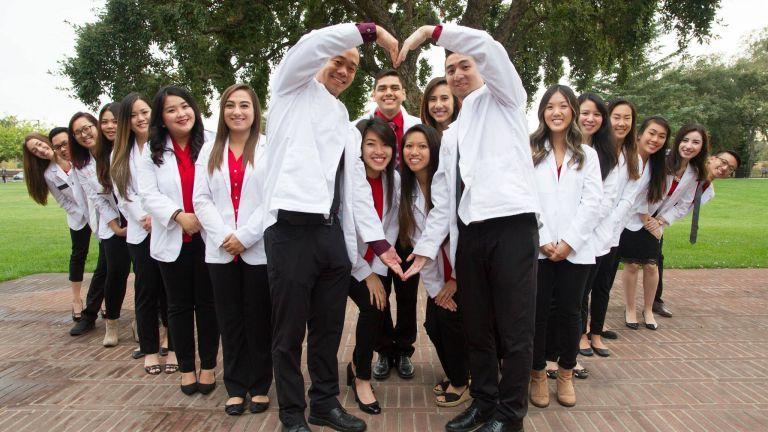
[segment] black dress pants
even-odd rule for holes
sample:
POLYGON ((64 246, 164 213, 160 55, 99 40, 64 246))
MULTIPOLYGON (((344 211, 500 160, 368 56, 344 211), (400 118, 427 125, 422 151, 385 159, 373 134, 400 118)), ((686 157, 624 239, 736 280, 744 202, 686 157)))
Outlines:
POLYGON ((227 264, 208 264, 213 290, 223 349, 224 383, 229 397, 245 397, 248 392, 252 396, 266 395, 272 382, 271 334, 271 303, 266 265, 249 265, 240 256, 227 264))
MULTIPOLYGON (((587 290, 591 289, 591 304, 589 309, 591 317, 589 329, 591 334, 601 335, 603 331, 611 290, 614 282, 618 267, 617 247, 613 247, 607 254, 597 258, 597 262, 592 275, 592 281, 587 283, 587 290)), ((586 326, 586 312, 585 305, 582 303, 582 326, 586 326)), ((585 300, 589 295, 585 293, 585 300)), ((586 331, 583 327, 582 332, 586 331)))
MULTIPOLYGON (((355 347, 353 353, 353 360, 356 374, 360 379, 367 380, 371 380, 371 365, 377 338, 381 333, 384 316, 384 312, 379 310, 370 300, 370 292, 365 281, 358 281, 351 277, 349 291, 349 296, 355 303, 359 309, 359 313, 355 331, 356 339, 355 347)), ((377 275, 380 279, 383 285, 391 284, 392 278, 388 276, 384 277, 377 275)))
POLYGON ((179 369, 182 373, 195 371, 195 324, 197 329, 197 349, 200 359, 200 367, 207 370, 216 368, 219 342, 219 332, 216 315, 213 292, 207 266, 204 261, 205 248, 201 235, 195 234, 190 242, 183 243, 177 260, 173 262, 158 262, 167 297, 169 333, 172 339, 179 365, 179 369))
MULTIPOLYGON (((460 309, 454 312, 437 305, 432 297, 428 297, 427 301, 424 327, 434 347, 446 376, 453 386, 460 387, 467 385, 469 377, 469 359, 467 351, 467 342, 460 309)), ((459 302, 459 293, 454 294, 454 301, 459 302)))
POLYGON ((107 278, 107 260, 103 241, 99 240, 98 245, 98 252, 97 263, 92 276, 86 298, 86 303, 82 313, 85 320, 95 321, 98 317, 104 297, 104 289, 107 278))
MULTIPOLYGON (((158 262, 150 256, 150 236, 148 235, 140 244, 127 244, 128 250, 132 258, 135 277, 134 286, 136 320, 140 351, 145 354, 157 354, 159 350, 159 327, 158 316, 167 315, 167 311, 161 310, 161 305, 165 303, 165 290, 158 262)), ((169 350, 174 351, 172 340, 169 335, 169 350)))
POLYGON ((553 262, 547 259, 539 260, 536 302, 536 330, 534 342, 533 361, 533 369, 542 371, 546 366, 546 349, 549 315, 554 297, 556 305, 557 323, 558 327, 554 329, 559 353, 558 365, 566 370, 575 367, 581 332, 581 302, 591 265, 574 264, 565 260, 557 262, 553 262))
POLYGON ((460 223, 455 267, 459 297, 467 343, 472 380, 470 391, 478 407, 486 413, 493 413, 496 418, 520 425, 527 412, 527 398, 533 342, 536 298, 536 274, 538 250, 538 227, 534 214, 528 213, 467 225, 460 223), (501 378, 499 382, 499 365, 501 361, 501 378))
POLYGON ((127 279, 130 273, 131 267, 131 261, 126 242, 126 238, 116 235, 107 239, 103 240, 107 264, 107 272, 104 290, 104 301, 107 319, 114 320, 119 318, 127 286, 127 279))
POLYGON ((265 231, 265 246, 268 262, 268 272, 272 306, 272 354, 276 389, 280 412, 279 417, 283 423, 303 420, 306 406, 304 394, 304 381, 301 371, 302 342, 307 334, 307 364, 312 384, 309 389, 310 411, 321 414, 340 406, 338 399, 339 385, 337 353, 341 339, 351 271, 351 265, 346 249, 341 227, 337 221, 330 225, 318 224, 292 225, 279 217, 277 222, 265 231))
POLYGON ((75 230, 69 229, 71 240, 71 250, 69 266, 69 280, 72 282, 81 282, 83 279, 84 268, 89 250, 91 231, 89 224, 85 224, 85 226, 79 230, 75 230))
MULTIPOLYGON (((383 324, 376 350, 379 354, 396 360, 400 356, 412 356, 415 350, 414 345, 417 335, 417 324, 416 313, 419 279, 418 275, 403 282, 399 277, 391 277, 393 273, 389 272, 391 283, 384 284, 388 299, 394 286, 397 308, 395 325, 393 322, 389 300, 383 312, 383 324)), ((404 271, 408 268, 405 264, 407 258, 414 249, 402 247, 398 240, 395 245, 396 250, 402 261, 404 271)))
POLYGON ((663 263, 664 259, 663 250, 663 235, 660 240, 659 249, 660 252, 657 265, 659 275, 658 280, 657 289, 654 301, 656 302, 663 303, 662 295, 663 293, 663 263))

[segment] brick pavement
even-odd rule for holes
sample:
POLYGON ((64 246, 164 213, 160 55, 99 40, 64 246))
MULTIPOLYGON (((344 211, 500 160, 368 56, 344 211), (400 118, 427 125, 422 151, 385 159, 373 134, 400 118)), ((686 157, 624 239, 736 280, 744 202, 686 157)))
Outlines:
MULTIPOLYGON (((554 403, 547 409, 530 408, 526 431, 768 431, 768 286, 768 270, 669 270, 665 273, 667 302, 676 314, 672 319, 657 318, 661 328, 656 333, 642 328, 636 332, 623 327, 622 290, 618 280, 608 314, 608 326, 620 332, 620 339, 609 344, 614 354, 609 358, 580 358, 591 371, 590 379, 577 382, 578 405, 568 410, 554 403)), ((178 389, 178 375, 149 376, 143 372, 142 361, 129 358, 135 345, 129 336, 133 300, 129 289, 120 331, 121 345, 107 350, 100 345, 104 324, 100 319, 97 330, 77 339, 69 336, 68 289, 65 274, 42 274, 0 284, 0 431, 259 431, 268 432, 280 430, 275 404, 266 414, 227 417, 222 408, 226 395, 221 381, 213 395, 186 397, 178 389)), ((443 373, 426 335, 420 327, 415 356, 416 378, 408 383, 395 376, 375 386, 384 411, 380 416, 363 415, 372 431, 443 431, 443 423, 462 408, 442 409, 433 405, 430 388, 443 373)), ((340 355, 340 373, 350 359, 354 343, 353 325, 358 314, 350 301, 340 355)), ((351 411, 360 414, 348 389, 342 386, 341 401, 351 411)), ((423 291, 419 311, 423 322, 423 291)))

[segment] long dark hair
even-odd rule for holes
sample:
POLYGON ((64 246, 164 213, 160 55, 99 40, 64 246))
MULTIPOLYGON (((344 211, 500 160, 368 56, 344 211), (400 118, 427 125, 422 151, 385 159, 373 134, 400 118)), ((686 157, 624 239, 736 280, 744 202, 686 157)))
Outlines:
POLYGON ((594 103, 602 117, 602 122, 600 128, 592 135, 590 144, 597 153, 600 164, 601 174, 603 181, 617 164, 618 158, 616 150, 616 146, 611 128, 611 123, 608 115, 608 111, 604 100, 596 94, 591 92, 582 93, 578 98, 579 108, 585 101, 590 101, 594 103))
POLYGON ((252 123, 248 137, 245 143, 242 155, 244 162, 253 166, 255 151, 260 137, 261 119, 260 102, 257 96, 250 86, 242 83, 231 85, 226 89, 221 96, 218 126, 216 136, 210 156, 208 166, 208 171, 211 175, 215 169, 220 167, 224 158, 223 154, 226 141, 229 137, 230 131, 225 121, 225 107, 228 99, 235 91, 242 90, 249 94, 254 112, 253 125, 252 123))
POLYGON ((637 149, 636 144, 637 134, 636 130, 637 114, 635 106, 629 100, 618 98, 611 100, 608 104, 608 111, 609 117, 618 106, 625 105, 630 108, 632 118, 629 131, 621 143, 616 144, 620 146, 619 151, 623 153, 628 173, 629 179, 634 180, 640 178, 640 169, 637 163, 637 149))
POLYGON ((650 162, 650 167, 646 166, 646 169, 650 169, 651 175, 648 188, 647 197, 647 201, 650 205, 663 199, 666 187, 666 152, 671 132, 669 124, 665 118, 661 116, 651 116, 643 120, 638 132, 640 138, 645 131, 653 122, 665 128, 667 133, 663 146, 657 151, 649 156, 649 160, 646 165, 650 162))
POLYGON ((387 122, 375 116, 374 118, 364 119, 358 122, 356 126, 360 132, 362 137, 361 142, 361 147, 365 140, 366 135, 370 132, 375 134, 384 144, 392 149, 392 156, 385 169, 386 182, 385 199, 388 208, 391 209, 392 199, 394 186, 396 143, 396 136, 394 132, 387 122))
MULTIPOLYGON (((405 247, 412 246, 411 238, 414 232, 416 224, 413 213, 413 191, 419 187, 415 174, 404 161, 401 164, 401 198, 398 217, 399 223, 399 235, 398 239, 401 245, 405 247)), ((439 153, 441 142, 440 134, 436 129, 429 125, 425 124, 417 124, 408 129, 404 134, 402 138, 401 148, 405 148, 405 144, 410 134, 419 132, 425 135, 429 151, 429 161, 427 167, 427 189, 425 194, 426 208, 427 212, 433 207, 432 203, 430 190, 433 176, 436 171, 439 164, 439 153)))
MULTIPOLYGON (((422 123, 430 126, 436 130, 440 134, 442 134, 442 126, 438 124, 436 120, 429 114, 429 99, 436 88, 441 85, 448 86, 445 76, 432 79, 425 88, 422 96, 420 108, 420 116, 422 123)), ((451 117, 451 123, 457 119, 460 110, 461 104, 457 96, 451 93, 454 105, 451 117)))
POLYGON ((194 124, 190 133, 189 142, 191 158, 195 162, 205 141, 204 128, 201 115, 200 110, 195 100, 192 96, 186 89, 173 85, 169 85, 162 88, 156 93, 151 107, 152 111, 150 122, 149 141, 152 161, 158 166, 162 165, 163 161, 163 154, 166 150, 166 139, 168 135, 168 131, 163 121, 163 109, 165 100, 169 96, 178 96, 185 100, 193 110, 194 114, 194 124))
MULTIPOLYGON (((101 129, 101 122, 106 111, 110 111, 117 121, 120 117, 120 104, 115 102, 110 102, 100 109, 97 127, 99 131, 99 139, 94 154, 96 161, 96 165, 97 179, 107 193, 111 193, 112 189, 112 181, 110 175, 110 157, 114 143, 108 139, 101 129)), ((118 129, 120 124, 118 120, 118 129)))
POLYGON ((678 131, 674 140, 672 150, 667 157, 667 173, 674 176, 680 168, 683 161, 679 153, 679 146, 686 135, 692 132, 698 132, 702 138, 702 148, 698 155, 697 155, 688 162, 696 171, 698 181, 705 180, 707 173, 706 164, 709 154, 709 141, 707 132, 703 125, 693 123, 689 123, 682 126, 678 131))
POLYGON ((133 107, 137 101, 141 100, 149 105, 149 101, 138 93, 132 92, 125 97, 120 103, 117 132, 113 148, 114 153, 110 169, 111 176, 114 181, 113 184, 121 195, 127 199, 127 187, 131 180, 132 173, 130 171, 130 156, 133 149, 133 145, 135 138, 135 134, 132 129, 131 122, 133 107))
POLYGON ((571 150, 572 154, 571 159, 567 162, 569 166, 576 164, 579 171, 582 168, 585 160, 585 154, 581 146, 584 137, 578 124, 578 102, 574 92, 570 87, 557 84, 548 88, 541 100, 537 112, 539 121, 539 125, 536 131, 530 136, 530 144, 532 149, 534 167, 546 158, 550 151, 546 147, 545 143, 550 139, 551 131, 547 125, 543 115, 550 100, 556 93, 560 93, 565 97, 572 112, 572 118, 567 130, 565 139, 567 149, 571 150))
MULTIPOLYGON (((44 135, 37 133, 31 133, 26 135, 22 147, 24 179, 29 196, 36 202, 41 205, 46 205, 49 191, 44 175, 45 171, 53 160, 49 160, 37 157, 28 149, 27 144, 31 139, 37 139, 44 142, 50 146, 50 141, 44 135)), ((54 158, 56 157, 54 151, 54 158)))
MULTIPOLYGON (((85 112, 76 112, 71 118, 68 124, 68 138, 70 150, 71 161, 75 169, 82 169, 91 161, 91 153, 89 149, 80 144, 75 135, 73 128, 75 121, 83 117, 93 124, 93 126, 98 128, 98 121, 92 114, 85 112)), ((97 140, 96 148, 98 148, 98 142, 100 133, 93 133, 93 137, 97 140)))

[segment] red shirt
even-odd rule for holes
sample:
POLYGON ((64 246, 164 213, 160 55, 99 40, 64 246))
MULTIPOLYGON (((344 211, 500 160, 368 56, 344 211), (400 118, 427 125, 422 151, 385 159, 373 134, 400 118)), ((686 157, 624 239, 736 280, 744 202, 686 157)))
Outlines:
POLYGON ((379 109, 376 109, 374 116, 382 119, 388 122, 388 123, 395 133, 396 137, 395 165, 398 168, 400 163, 401 145, 402 137, 404 133, 404 120, 403 115, 401 110, 391 119, 386 118, 383 113, 381 113, 379 109))
MULTIPOLYGON (((375 208, 380 220, 383 218, 383 211, 384 195, 382 177, 380 176, 374 179, 367 177, 367 179, 371 187, 375 208)), ((374 256, 374 249, 369 245, 363 258, 370 264, 374 256)))
POLYGON ((702 185, 702 191, 705 191, 711 184, 712 183, 708 181, 704 181, 702 185))
POLYGON ((444 276, 444 282, 449 282, 447 281, 453 280, 452 273, 452 267, 449 260, 444 248, 441 247, 440 249, 443 260, 444 276))
POLYGON ((677 180, 673 180, 673 182, 668 193, 668 196, 670 196, 673 194, 677 187, 679 183, 679 181, 677 180))
MULTIPOLYGON (((171 138, 179 172, 183 201, 183 211, 187 213, 194 213, 192 198, 193 189, 194 185, 195 167, 191 157, 191 148, 188 144, 183 150, 172 137, 171 138)), ((191 237, 183 232, 183 242, 187 242, 191 241, 191 237)))
POLYGON ((560 177, 562 165, 557 167, 557 170, 558 182, 560 177))
POLYGON ((238 219, 239 204, 244 176, 244 166, 242 158, 242 154, 238 159, 230 149, 228 152, 228 160, 231 196, 236 222, 238 219))

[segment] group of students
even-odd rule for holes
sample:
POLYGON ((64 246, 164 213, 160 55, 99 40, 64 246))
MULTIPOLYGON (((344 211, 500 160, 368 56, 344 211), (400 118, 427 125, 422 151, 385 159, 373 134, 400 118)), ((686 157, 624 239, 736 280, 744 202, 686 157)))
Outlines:
POLYGON ((211 392, 221 336, 228 415, 266 411, 273 375, 284 430, 308 431, 301 351, 306 334, 311 423, 343 431, 365 431, 366 423, 340 406, 337 357, 348 297, 359 307, 354 350, 345 379, 363 413, 381 413, 370 379, 385 380, 393 369, 404 379, 412 378, 419 276, 428 296, 424 326, 446 375, 433 389, 436 405, 450 407, 474 399, 469 407, 446 424, 447 431, 521 431, 528 401, 541 408, 549 404, 547 361, 558 366, 548 374, 557 379, 556 399, 564 406, 576 405, 573 376, 587 373, 577 367, 576 355, 611 355, 602 338, 617 337, 604 326, 610 290, 620 261, 624 263, 625 325, 637 330, 634 293, 640 268, 643 273, 645 327, 658 329, 653 310, 670 312, 657 295, 664 228, 692 211, 713 196, 712 180, 730 175, 740 163, 737 154, 727 151, 710 156, 706 130, 698 124, 681 126, 668 153, 671 131, 664 117, 649 117, 636 129, 636 111, 629 100, 604 101, 592 92, 577 97, 569 87, 558 85, 548 88, 538 107, 539 127, 529 137, 525 112, 527 95, 504 47, 485 32, 455 25, 422 26, 401 46, 387 31, 372 23, 334 25, 308 34, 286 53, 270 84, 271 99, 265 137, 261 130, 260 102, 251 88, 237 83, 222 93, 216 135, 205 132, 197 103, 183 87, 163 86, 151 102, 135 92, 102 109, 98 119, 81 111, 47 137, 33 133, 24 140, 24 168, 30 196, 44 205, 49 191, 67 213, 72 239, 70 278, 77 305, 91 227, 99 238, 99 258, 84 306, 71 335, 92 330, 103 298, 106 309, 105 347, 117 345, 117 325, 131 263, 135 274, 136 322, 146 373, 161 374, 159 328, 164 321, 168 327, 166 373, 181 372, 181 390, 186 394, 211 392), (446 49, 446 76, 433 79, 425 88, 419 119, 404 111, 405 86, 394 68, 377 74, 372 92, 377 108, 353 123, 338 97, 353 81, 359 62, 358 45, 376 42, 389 53, 396 68, 411 51, 429 39, 446 49), (389 308, 393 285, 398 306, 394 321, 389 308), (200 369, 196 372, 195 328, 200 369))

